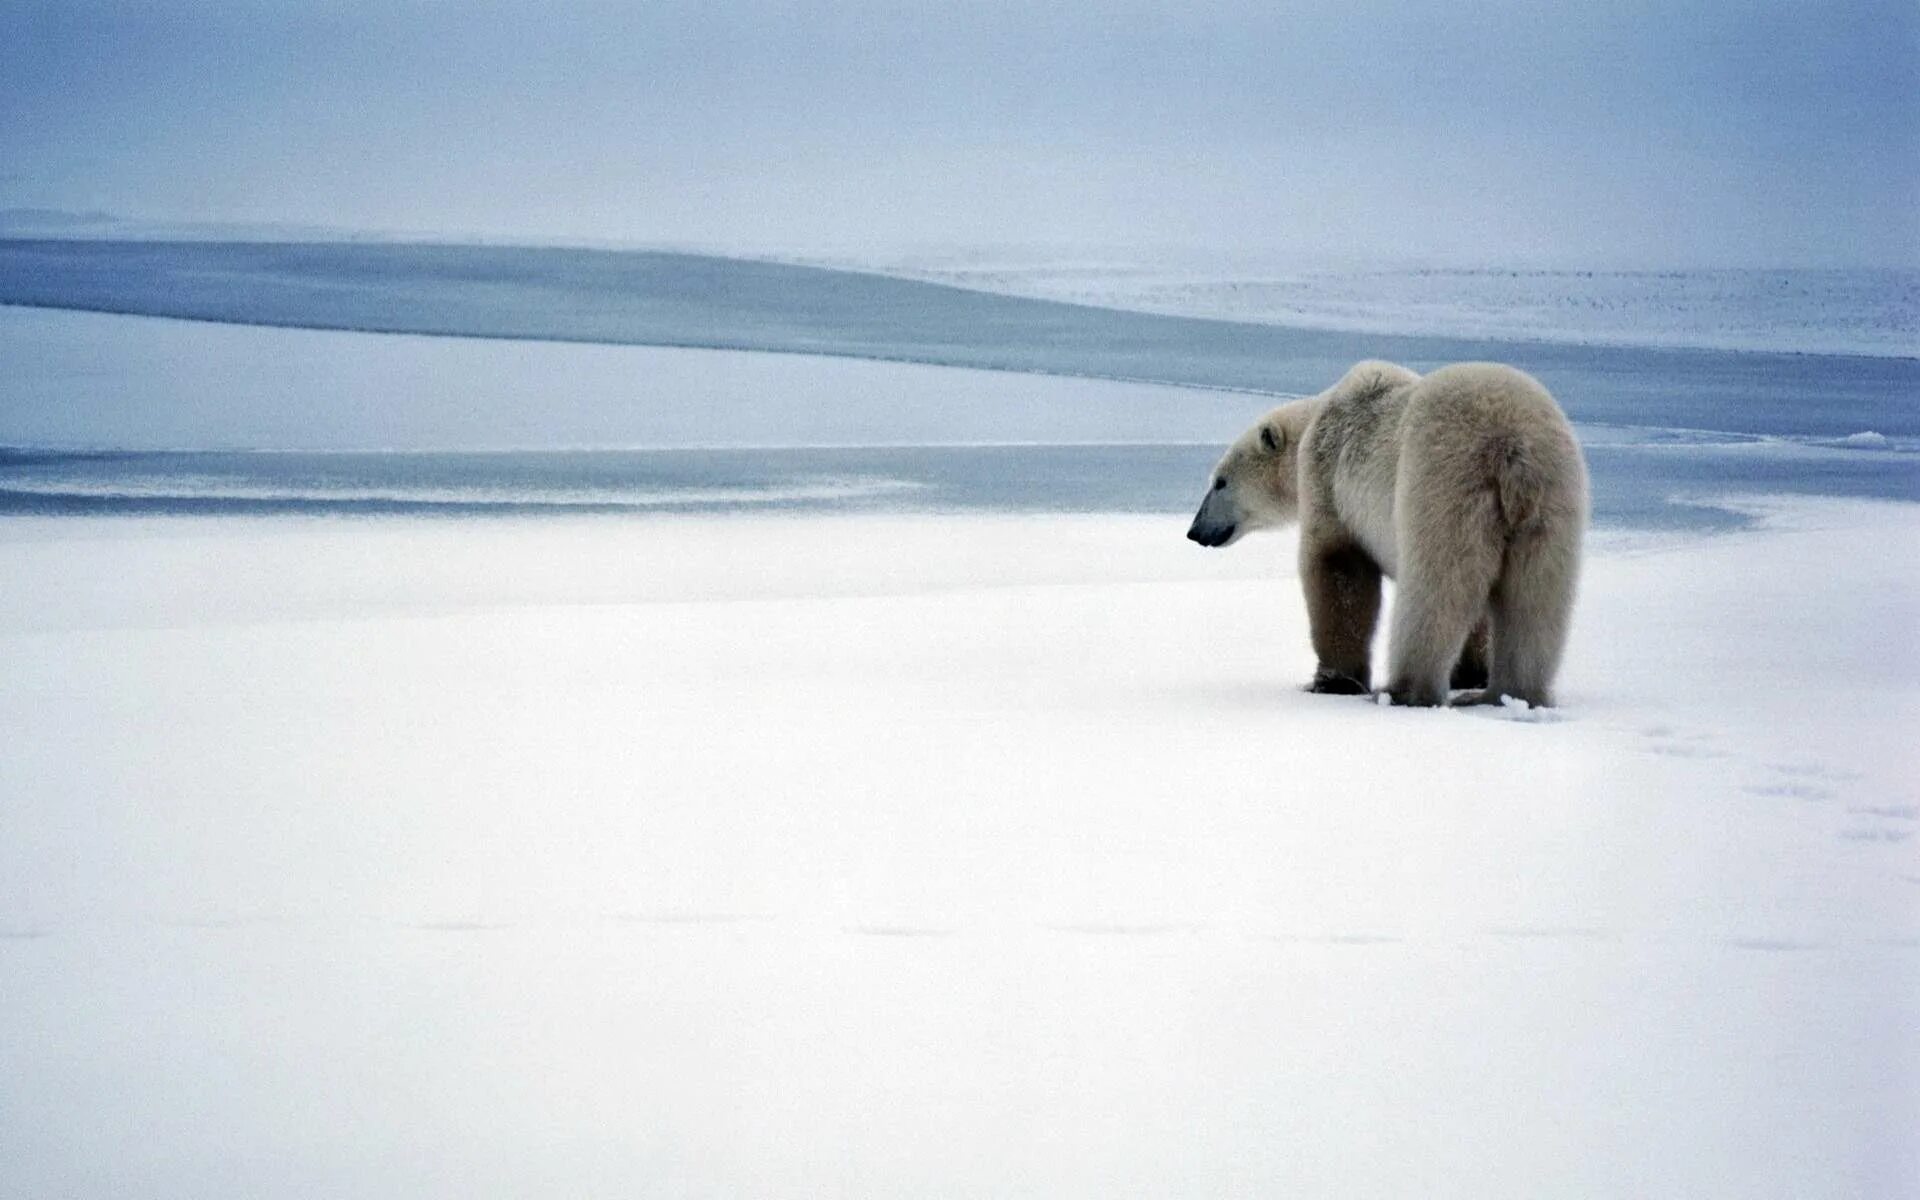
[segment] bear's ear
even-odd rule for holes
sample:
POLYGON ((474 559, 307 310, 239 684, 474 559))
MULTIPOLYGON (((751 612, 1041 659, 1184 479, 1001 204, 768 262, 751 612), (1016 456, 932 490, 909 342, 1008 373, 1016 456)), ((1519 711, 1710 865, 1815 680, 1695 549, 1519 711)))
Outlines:
POLYGON ((1285 445, 1285 432, 1272 426, 1263 426, 1261 430, 1261 443, 1268 452, 1277 452, 1285 445))

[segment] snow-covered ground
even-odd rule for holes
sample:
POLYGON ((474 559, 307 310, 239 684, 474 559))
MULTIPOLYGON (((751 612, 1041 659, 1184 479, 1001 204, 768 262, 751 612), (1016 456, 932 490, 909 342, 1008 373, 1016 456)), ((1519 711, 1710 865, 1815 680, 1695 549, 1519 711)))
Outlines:
POLYGON ((0 1161, 16 1195, 782 1195, 1893 1196, 1920 1189, 1920 772, 1911 732, 1920 725, 1920 510, 1906 504, 1770 503, 1758 530, 1685 540, 1602 533, 1594 543, 1559 711, 1410 712, 1299 692, 1311 666, 1286 536, 1210 554, 1183 543, 1179 518, 1142 516, 673 517, 476 521, 8 518, 0 531, 0 1161))

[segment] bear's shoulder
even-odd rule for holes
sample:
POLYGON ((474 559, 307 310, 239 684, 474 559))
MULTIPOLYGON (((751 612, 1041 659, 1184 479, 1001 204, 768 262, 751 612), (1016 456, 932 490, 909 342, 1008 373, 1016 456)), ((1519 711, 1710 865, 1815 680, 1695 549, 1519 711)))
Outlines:
POLYGON ((1325 395, 1328 407, 1369 403, 1395 391, 1402 390, 1420 381, 1421 376, 1407 368, 1394 363, 1378 360, 1366 360, 1352 366, 1325 395))
POLYGON ((1395 422, 1391 419, 1421 376, 1396 364, 1371 360, 1355 365, 1324 397, 1309 434, 1309 457, 1320 472, 1329 473, 1356 451, 1369 452, 1395 422))

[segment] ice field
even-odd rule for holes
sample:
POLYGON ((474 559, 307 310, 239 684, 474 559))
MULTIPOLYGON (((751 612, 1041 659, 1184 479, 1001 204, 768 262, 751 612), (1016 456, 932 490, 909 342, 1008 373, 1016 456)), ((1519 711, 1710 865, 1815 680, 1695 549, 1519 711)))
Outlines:
POLYGON ((0 337, 0 1190, 35 1196, 1167 1196, 1172 1195, 1841 1197, 1903 1195, 1920 1184, 1920 642, 1920 364, 1913 357, 1384 336, 1114 311, 779 264, 401 251, 63 247, 0 243, 1 300, 0 337), (1557 710, 1406 711, 1300 691, 1313 670, 1289 533, 1206 553, 1181 538, 1217 448, 1266 406, 1373 352, 1423 362, 1497 355, 1537 370, 1572 414, 1594 476, 1595 525, 1557 710))

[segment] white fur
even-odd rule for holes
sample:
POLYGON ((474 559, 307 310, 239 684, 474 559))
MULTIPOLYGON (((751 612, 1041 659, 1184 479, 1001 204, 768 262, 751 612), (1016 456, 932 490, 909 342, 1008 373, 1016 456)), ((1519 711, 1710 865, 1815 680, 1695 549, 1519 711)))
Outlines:
POLYGON ((1218 466, 1189 536, 1208 545, 1226 545, 1255 530, 1301 520, 1301 575, 1321 663, 1315 686, 1323 690, 1364 690, 1371 678, 1368 656, 1383 575, 1398 582, 1387 691, 1397 700, 1417 704, 1445 703, 1456 669, 1472 675, 1485 656, 1488 700, 1503 696, 1548 705, 1568 629, 1588 507, 1586 467, 1565 416, 1543 387, 1519 370, 1496 364, 1456 364, 1423 377, 1389 363, 1357 364, 1327 393, 1276 408, 1233 444, 1218 466))

